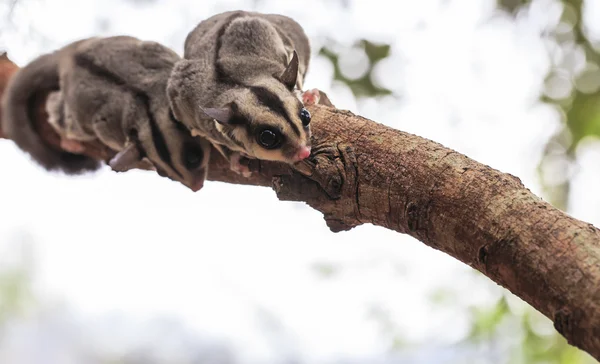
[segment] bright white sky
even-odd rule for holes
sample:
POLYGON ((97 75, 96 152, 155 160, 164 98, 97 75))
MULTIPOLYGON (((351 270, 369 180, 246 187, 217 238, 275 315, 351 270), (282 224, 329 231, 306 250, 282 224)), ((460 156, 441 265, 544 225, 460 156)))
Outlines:
MULTIPOLYGON (((428 297, 441 287, 458 293, 458 305, 489 303, 500 291, 494 284, 473 274, 470 268, 407 237, 377 227, 363 226, 342 234, 330 234, 320 214, 299 203, 279 202, 271 190, 210 182, 197 195, 178 184, 148 172, 113 173, 106 169, 96 174, 76 178, 50 174, 40 169, 8 141, 0 141, 0 191, 4 191, 0 213, 0 244, 6 258, 18 251, 22 233, 34 240, 36 285, 46 302, 65 302, 87 319, 117 312, 141 320, 165 313, 181 319, 200 333, 229 341, 247 358, 266 361, 281 352, 302 353, 307 362, 374 354, 387 350, 387 337, 368 314, 374 306, 388 313, 407 341, 431 339, 447 344, 461 339, 469 327, 467 311, 431 305, 428 297), (271 342, 256 314, 259 309, 276 318, 286 344, 271 342), (331 264, 338 269, 331 278, 321 278, 313 267, 319 264, 331 264)), ((331 64, 315 55, 305 87, 325 89, 336 105, 389 125, 440 142, 492 167, 516 175, 535 193, 541 193, 535 172, 543 144, 559 125, 559 114, 536 101, 550 64, 539 32, 555 23, 560 12, 551 1, 539 1, 515 22, 503 15, 492 16, 494 0, 454 0, 389 1, 385 0, 354 1, 351 11, 340 10, 336 1, 263 1, 257 10, 291 15, 304 26, 317 50, 323 35, 348 45, 360 37, 394 43, 393 56, 379 66, 378 79, 404 97, 399 101, 390 99, 356 102, 346 88, 331 83, 331 64)), ((86 36, 126 34, 164 43, 181 53, 185 35, 202 19, 221 10, 249 9, 250 1, 220 1, 160 0, 147 5, 120 1, 28 0, 16 8, 8 31, 0 34, 0 43, 21 66, 37 55, 86 36)), ((572 214, 600 226, 599 148, 592 143, 580 151, 580 172, 572 186, 572 214)), ((1 3, 0 16, 5 17, 7 6, 1 3)), ((600 16, 600 5, 591 10, 600 16)))

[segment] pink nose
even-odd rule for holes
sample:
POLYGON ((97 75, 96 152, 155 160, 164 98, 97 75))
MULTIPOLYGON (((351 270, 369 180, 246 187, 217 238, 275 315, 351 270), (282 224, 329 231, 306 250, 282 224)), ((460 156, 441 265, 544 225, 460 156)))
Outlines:
POLYGON ((303 148, 302 146, 298 152, 297 151, 296 158, 298 161, 306 159, 310 154, 311 152, 311 148, 309 147, 304 146, 303 148))
POLYGON ((190 188, 194 192, 196 192, 203 188, 204 181, 202 178, 201 180, 195 181, 190 188))

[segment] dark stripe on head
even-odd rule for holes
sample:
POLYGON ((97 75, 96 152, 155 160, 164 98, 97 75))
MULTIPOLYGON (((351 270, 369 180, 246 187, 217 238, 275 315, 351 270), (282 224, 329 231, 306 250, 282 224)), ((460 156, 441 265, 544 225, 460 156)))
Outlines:
POLYGON ((234 20, 244 15, 243 13, 239 12, 231 15, 226 19, 224 23, 218 31, 216 37, 215 55, 214 62, 216 77, 216 81, 223 83, 231 84, 235 83, 231 77, 224 69, 219 59, 219 55, 222 45, 222 38, 227 29, 234 20))
POLYGON ((240 112, 239 106, 234 102, 227 104, 231 111, 231 117, 230 117, 228 122, 226 123, 229 125, 233 125, 237 126, 242 125, 250 125, 250 120, 240 112))
POLYGON ((129 84, 117 75, 102 67, 96 64, 90 59, 84 55, 80 54, 75 54, 75 63, 79 66, 85 69, 92 74, 109 82, 132 94, 136 101, 142 104, 147 115, 154 145, 161 160, 173 169, 178 176, 183 177, 177 169, 173 167, 171 156, 167 146, 165 138, 161 131, 151 110, 150 103, 150 97, 143 91, 129 84))
POLYGON ((249 88, 252 93, 256 96, 259 102, 284 118, 290 125, 296 134, 296 135, 300 136, 300 131, 298 127, 292 120, 289 114, 286 109, 284 104, 279 97, 266 88, 260 87, 250 86, 249 88))
MULTIPOLYGON (((228 105, 232 113, 227 125, 244 127, 246 129, 248 136, 251 133, 250 128, 250 120, 246 116, 242 114, 237 103, 233 102, 228 105)), ((245 148, 242 142, 237 139, 234 134, 232 129, 227 131, 227 135, 231 141, 233 141, 236 145, 240 147, 245 148)))

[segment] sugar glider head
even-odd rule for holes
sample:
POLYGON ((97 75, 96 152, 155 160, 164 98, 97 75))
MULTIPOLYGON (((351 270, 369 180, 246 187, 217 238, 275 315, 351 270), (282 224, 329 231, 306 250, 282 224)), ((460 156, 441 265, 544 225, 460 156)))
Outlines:
POLYGON ((218 129, 227 136, 250 156, 258 159, 285 162, 291 164, 301 161, 310 155, 311 148, 310 113, 305 109, 296 89, 298 74, 298 54, 294 51, 291 61, 281 74, 257 77, 250 79, 246 83, 229 88, 218 97, 219 103, 218 107, 207 108, 200 106, 200 112, 216 121, 218 129))
POLYGON ((207 175, 211 149, 211 145, 207 140, 200 137, 192 137, 188 129, 175 119, 171 110, 167 109, 155 114, 155 120, 149 120, 148 127, 134 131, 133 142, 129 144, 108 163, 113 169, 122 171, 134 168, 143 159, 149 160, 155 168, 159 175, 181 183, 195 192, 199 191, 203 186, 207 175))

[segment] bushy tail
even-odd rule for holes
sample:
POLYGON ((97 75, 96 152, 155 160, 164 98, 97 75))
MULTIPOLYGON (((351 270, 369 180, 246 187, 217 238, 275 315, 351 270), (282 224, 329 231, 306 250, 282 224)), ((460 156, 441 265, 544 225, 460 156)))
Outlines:
POLYGON ((33 126, 36 114, 35 105, 36 97, 43 95, 49 91, 59 89, 59 56, 56 52, 39 57, 13 75, 9 81, 2 97, 2 107, 1 128, 6 137, 13 140, 19 148, 30 154, 35 161, 49 171, 60 170, 68 174, 77 174, 98 169, 101 165, 98 161, 83 155, 74 154, 59 150, 45 143, 33 126))

